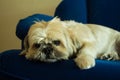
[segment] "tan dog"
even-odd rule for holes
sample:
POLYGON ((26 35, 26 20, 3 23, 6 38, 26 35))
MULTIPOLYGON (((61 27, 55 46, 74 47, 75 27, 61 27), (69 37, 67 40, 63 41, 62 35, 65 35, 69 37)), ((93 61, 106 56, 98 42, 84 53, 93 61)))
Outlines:
POLYGON ((54 19, 48 22, 40 21, 42 22, 37 22, 31 26, 31 27, 24 41, 25 50, 23 51, 22 51, 21 55, 25 55, 25 56, 27 59, 38 60, 46 62, 54 62, 60 60, 66 60, 73 56, 76 56, 75 61, 78 66, 82 69, 88 69, 94 66, 95 66, 95 59, 97 58, 111 60, 119 60, 120 46, 120 34, 119 32, 109 28, 103 26, 92 24, 86 24, 78 23, 74 21, 61 21, 60 19, 56 18, 54 18, 54 19))

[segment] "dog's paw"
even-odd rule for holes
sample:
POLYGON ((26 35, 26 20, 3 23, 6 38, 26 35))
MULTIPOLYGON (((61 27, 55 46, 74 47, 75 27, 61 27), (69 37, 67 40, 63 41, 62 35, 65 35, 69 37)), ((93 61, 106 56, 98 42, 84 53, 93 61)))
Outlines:
POLYGON ((80 69, 89 69, 95 66, 95 59, 93 57, 87 56, 79 56, 81 57, 77 57, 75 60, 75 61, 77 65, 80 69))
POLYGON ((107 60, 119 60, 119 57, 117 53, 115 52, 111 53, 106 53, 100 56, 100 59, 107 60))

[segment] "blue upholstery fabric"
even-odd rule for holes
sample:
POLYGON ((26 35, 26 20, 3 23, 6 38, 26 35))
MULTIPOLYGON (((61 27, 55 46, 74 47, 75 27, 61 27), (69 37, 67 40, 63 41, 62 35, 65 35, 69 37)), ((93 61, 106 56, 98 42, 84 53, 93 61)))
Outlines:
POLYGON ((71 0, 63 0, 59 6, 57 8, 55 14, 55 16, 59 16, 62 20, 74 20, 79 22, 88 23, 100 24, 101 25, 107 26, 109 27, 117 30, 120 31, 119 24, 120 26, 120 4, 119 6, 120 0, 75 0, 77 1, 71 0))
POLYGON ((87 18, 86 14, 87 16, 87 11, 86 0, 63 0, 60 5, 56 8, 55 16, 57 16, 61 18, 61 20, 74 20, 78 22, 81 22, 86 23, 87 22, 87 18))
MULTIPOLYGON (((30 61, 26 60, 23 56, 18 56, 18 54, 22 51, 20 50, 8 50, 10 51, 6 51, 1 54, 0 55, 0 80, 25 80, 120 80, 119 73, 120 75, 120 62, 118 61, 110 61, 96 60, 96 65, 94 68, 87 70, 80 70, 75 64, 73 60, 62 61, 54 63, 45 63, 34 61, 30 61)), ((99 24, 106 25, 117 30, 120 30, 119 26, 120 24, 120 9, 119 0, 63 0, 60 4, 56 9, 55 16, 59 16, 62 20, 74 20, 80 22, 86 23, 86 22, 90 23, 94 23, 99 24)), ((41 14, 35 14, 33 15, 32 15, 20 20, 17 26, 16 33, 17 37, 23 41, 31 25, 34 24, 34 21, 43 20, 48 21, 52 19, 53 17, 41 14)))
MULTIPOLYGON (((17 68, 14 67, 14 68, 10 67, 9 65, 12 65, 13 67, 15 64, 17 67, 19 66, 20 67, 21 65, 19 65, 17 66, 17 63, 18 62, 17 59, 19 59, 18 57, 20 56, 18 56, 18 53, 20 53, 21 50, 10 50, 3 52, 3 54, 1 53, 1 55, 0 55, 0 80, 29 80, 27 78, 17 75, 16 74, 12 73, 12 71, 16 71, 17 68), (12 63, 10 63, 12 61, 12 63), (15 61, 14 63, 13 61, 15 61), (8 70, 10 68, 10 70, 8 70), (8 67, 9 67, 9 68, 8 67)), ((17 72, 16 73, 17 73, 17 72)))
POLYGON ((88 11, 87 14, 88 12, 88 16, 87 20, 88 18, 88 23, 92 23, 99 24, 103 25, 108 26, 119 31, 120 31, 120 26, 119 28, 120 24, 120 0, 87 0, 87 4, 88 8, 87 6, 88 11))
POLYGON ((11 77, 15 77, 19 79, 21 79, 20 78, 24 80, 120 80, 119 74, 120 70, 120 63, 116 61, 117 62, 108 61, 96 60, 96 66, 94 68, 87 70, 80 70, 75 64, 73 60, 63 61, 58 62, 54 63, 45 63, 34 61, 29 61, 24 58, 26 57, 20 56, 17 55, 22 51, 20 50, 9 50, 11 51, 2 52, 4 53, 0 55, 0 65, 1 69, 5 72, 10 73, 14 76, 11 77))

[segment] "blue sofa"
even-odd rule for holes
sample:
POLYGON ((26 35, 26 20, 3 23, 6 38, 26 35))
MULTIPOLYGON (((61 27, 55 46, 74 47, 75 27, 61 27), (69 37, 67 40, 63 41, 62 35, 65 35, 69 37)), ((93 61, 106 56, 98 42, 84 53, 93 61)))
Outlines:
POLYGON ((100 60, 96 60, 96 66, 90 69, 86 70, 82 70, 77 67, 72 59, 70 60, 63 61, 52 63, 42 63, 38 61, 32 61, 26 60, 24 56, 19 56, 18 54, 24 49, 23 42, 24 39, 31 25, 34 24, 34 21, 39 20, 43 20, 48 21, 52 19, 55 16, 57 16, 61 18, 63 20, 74 20, 78 22, 87 23, 92 23, 104 25, 117 30, 120 31, 120 26, 119 28, 120 22, 120 4, 119 6, 120 0, 63 0, 58 6, 56 9, 55 14, 54 16, 49 16, 48 15, 40 14, 36 14, 32 15, 20 20, 18 24, 16 29, 16 33, 17 37, 21 40, 21 50, 17 49, 5 51, 0 54, 0 80, 120 80, 120 76, 119 78, 120 72, 120 61, 112 61, 100 60))

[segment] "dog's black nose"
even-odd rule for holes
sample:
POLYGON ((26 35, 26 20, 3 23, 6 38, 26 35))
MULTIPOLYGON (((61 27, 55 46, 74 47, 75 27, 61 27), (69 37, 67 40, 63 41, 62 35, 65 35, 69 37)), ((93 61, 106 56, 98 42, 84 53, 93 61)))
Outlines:
POLYGON ((43 51, 46 55, 50 55, 48 54, 52 53, 53 49, 50 47, 45 47, 47 48, 43 48, 42 53, 43 51))

